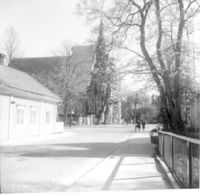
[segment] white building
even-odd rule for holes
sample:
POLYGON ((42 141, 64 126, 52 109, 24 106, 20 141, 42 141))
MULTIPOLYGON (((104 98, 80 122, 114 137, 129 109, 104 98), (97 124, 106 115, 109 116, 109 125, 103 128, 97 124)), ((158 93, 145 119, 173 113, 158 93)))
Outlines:
POLYGON ((27 74, 18 70, 9 67, 2 64, 0 64, 0 142, 9 140, 24 139, 33 136, 38 136, 51 133, 57 132, 63 129, 61 123, 57 123, 57 106, 61 99, 46 88, 27 74))

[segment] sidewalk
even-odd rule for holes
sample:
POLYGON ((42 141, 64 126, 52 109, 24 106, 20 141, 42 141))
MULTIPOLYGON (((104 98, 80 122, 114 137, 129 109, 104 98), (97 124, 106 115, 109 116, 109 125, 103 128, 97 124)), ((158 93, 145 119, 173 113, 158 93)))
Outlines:
POLYGON ((116 191, 141 190, 164 189, 171 189, 175 187, 170 183, 166 176, 162 171, 162 170, 156 162, 153 155, 154 150, 150 142, 149 134, 145 133, 135 133, 131 135, 127 141, 121 143, 117 150, 108 157, 80 179, 74 184, 71 187, 68 191, 87 191, 102 190, 116 191))

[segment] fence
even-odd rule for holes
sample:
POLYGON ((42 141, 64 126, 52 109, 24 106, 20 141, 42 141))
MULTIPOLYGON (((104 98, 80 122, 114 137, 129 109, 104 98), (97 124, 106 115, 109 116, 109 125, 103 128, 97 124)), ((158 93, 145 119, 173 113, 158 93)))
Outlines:
POLYGON ((158 137, 159 143, 158 141, 159 151, 160 155, 169 169, 176 178, 181 185, 185 188, 199 188, 200 184, 200 180, 199 176, 200 170, 200 140, 195 139, 182 136, 167 132, 159 131, 158 133, 158 137))

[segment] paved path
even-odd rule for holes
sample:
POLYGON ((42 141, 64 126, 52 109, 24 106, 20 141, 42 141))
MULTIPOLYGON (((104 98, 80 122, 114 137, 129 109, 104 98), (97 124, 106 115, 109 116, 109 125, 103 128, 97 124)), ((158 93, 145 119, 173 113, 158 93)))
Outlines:
POLYGON ((136 133, 129 136, 127 140, 121 143, 117 149, 112 153, 107 158, 91 171, 84 176, 73 185, 69 190, 72 191, 82 191, 105 190, 131 190, 162 189, 166 189, 173 188, 171 184, 167 181, 165 175, 161 171, 160 167, 155 162, 153 155, 154 151, 150 143, 149 137, 149 133, 136 133))
POLYGON ((153 155, 154 151, 150 142, 148 131, 154 126, 148 125, 147 131, 135 133, 133 125, 125 126, 119 126, 81 127, 68 129, 70 136, 63 135, 59 135, 54 138, 38 141, 31 142, 31 144, 14 146, 6 146, 1 148, 1 192, 49 192, 72 191, 90 191, 113 190, 157 189, 171 188, 171 185, 166 181, 164 176, 155 162, 153 155))

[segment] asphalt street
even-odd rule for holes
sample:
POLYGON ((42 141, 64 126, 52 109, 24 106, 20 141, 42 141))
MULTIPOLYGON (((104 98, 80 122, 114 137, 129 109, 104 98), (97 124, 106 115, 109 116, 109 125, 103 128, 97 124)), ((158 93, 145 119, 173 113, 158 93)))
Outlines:
POLYGON ((154 151, 152 144, 150 143, 149 130, 156 126, 148 125, 145 131, 138 132, 134 132, 134 125, 116 125, 108 126, 88 126, 68 128, 64 134, 57 135, 53 138, 45 139, 38 141, 36 140, 25 144, 8 146, 2 146, 0 162, 1 192, 52 192, 75 191, 90 191, 113 190, 132 190, 155 189, 165 189, 172 188, 153 157, 154 151))

